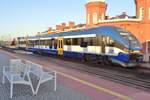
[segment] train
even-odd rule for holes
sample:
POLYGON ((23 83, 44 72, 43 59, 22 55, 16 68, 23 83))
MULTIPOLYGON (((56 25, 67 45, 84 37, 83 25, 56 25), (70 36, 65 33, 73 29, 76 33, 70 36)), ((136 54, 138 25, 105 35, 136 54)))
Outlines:
POLYGON ((98 26, 100 27, 96 27, 87 29, 74 30, 63 32, 55 33, 51 34, 34 36, 22 37, 18 37, 18 47, 19 49, 23 49, 34 53, 44 53, 44 54, 61 56, 74 58, 81 59, 85 61, 97 61, 103 64, 115 64, 120 65, 124 67, 133 67, 137 66, 142 62, 143 56, 141 52, 142 47, 140 41, 130 32, 122 28, 113 26, 98 26))

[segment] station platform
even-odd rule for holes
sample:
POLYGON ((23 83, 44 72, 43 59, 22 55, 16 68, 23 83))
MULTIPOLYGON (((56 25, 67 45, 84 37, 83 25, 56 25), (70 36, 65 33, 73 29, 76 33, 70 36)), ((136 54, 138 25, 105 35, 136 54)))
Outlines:
MULTIPOLYGON (((17 54, 8 52, 1 50, 0 51, 0 66, 7 65, 8 65, 9 59, 13 59, 16 58, 24 60, 29 60, 36 63, 43 65, 46 70, 51 70, 49 69, 56 70, 58 73, 58 88, 56 92, 51 91, 50 88, 51 87, 48 83, 43 85, 37 96, 32 96, 32 95, 29 88, 22 89, 21 86, 14 92, 14 100, 150 100, 150 93, 145 91, 140 90, 135 88, 123 85, 104 79, 94 76, 90 74, 81 72, 73 69, 69 69, 64 67, 62 67, 58 64, 62 62, 55 62, 50 59, 48 60, 44 58, 39 58, 31 55, 17 54)), ((9 100, 9 88, 5 88, 7 87, 0 85, 0 100, 9 100)), ((71 66, 77 66, 73 63, 65 63, 71 66)), ((2 73, 2 69, 0 69, 0 74, 2 73)), ((1 76, 3 75, 0 75, 0 82, 1 80, 1 76)), ((5 84, 8 85, 9 87, 9 84, 5 84)))
POLYGON ((150 63, 142 63, 140 66, 143 68, 145 68, 150 69, 150 63))

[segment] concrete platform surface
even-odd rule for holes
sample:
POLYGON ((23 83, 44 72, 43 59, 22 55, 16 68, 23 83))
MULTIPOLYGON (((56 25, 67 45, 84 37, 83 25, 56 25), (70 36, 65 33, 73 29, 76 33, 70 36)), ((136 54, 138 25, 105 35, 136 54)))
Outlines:
MULTIPOLYGON (((3 86, 2 81, 2 66, 4 65, 8 65, 9 59, 13 57, 10 57, 6 55, 1 52, 0 53, 0 100, 92 100, 88 96, 78 91, 75 91, 75 90, 64 85, 59 82, 58 83, 57 92, 53 91, 53 82, 50 81, 43 84, 41 86, 37 95, 35 96, 33 96, 31 89, 29 86, 19 85, 14 85, 14 90, 13 97, 12 99, 8 98, 10 97, 10 85, 8 81, 6 79, 6 82, 3 86)), ((32 79, 34 87, 35 88, 37 84, 37 82, 33 76, 32 79)))
MULTIPOLYGON (((63 67, 60 63, 64 63, 64 66, 70 65, 71 66, 80 66, 80 65, 69 62, 69 63, 64 61, 62 62, 60 60, 56 60, 54 63, 53 60, 51 58, 47 58, 39 56, 32 55, 18 54, 14 54, 3 51, 0 51, 0 58, 4 59, 5 57, 10 58, 19 58, 23 60, 29 60, 36 63, 43 65, 45 69, 49 70, 50 69, 56 70, 58 73, 58 79, 60 86, 68 88, 73 90, 74 92, 73 94, 75 95, 79 93, 81 96, 79 96, 79 99, 78 98, 70 99, 58 99, 60 100, 80 100, 80 98, 82 99, 82 97, 86 100, 90 99, 91 100, 150 100, 150 93, 138 89, 123 85, 113 82, 103 79, 97 77, 86 73, 80 72, 76 70, 70 69, 63 67), (142 98, 144 99, 141 99, 142 98)), ((3 62, 8 62, 4 60, 3 62)), ((57 99, 53 99, 56 100, 58 100, 57 99)))

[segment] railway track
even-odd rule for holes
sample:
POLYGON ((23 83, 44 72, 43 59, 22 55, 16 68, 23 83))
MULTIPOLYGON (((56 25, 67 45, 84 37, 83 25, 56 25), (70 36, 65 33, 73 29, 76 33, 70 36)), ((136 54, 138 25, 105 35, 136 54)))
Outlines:
POLYGON ((97 63, 85 62, 83 65, 83 62, 79 60, 65 58, 63 57, 56 57, 58 56, 52 57, 54 56, 47 57, 39 55, 33 55, 31 56, 35 58, 38 57, 42 57, 42 58, 46 63, 50 63, 48 62, 50 61, 56 64, 57 64, 62 67, 71 68, 69 69, 77 70, 81 72, 89 74, 94 76, 97 77, 105 79, 122 84, 128 86, 129 86, 140 89, 145 91, 150 92, 150 74, 146 74, 142 72, 141 72, 139 68, 135 69, 131 69, 119 67, 111 66, 107 66, 96 64, 97 63), (68 63, 69 61, 69 65, 68 63))
MULTIPOLYGON (((81 64, 81 60, 80 62, 76 61, 76 64, 69 59, 69 62, 70 60, 72 64, 68 64, 68 60, 66 58, 62 59, 64 58, 59 58, 59 61, 56 61, 57 57, 52 59, 55 59, 51 61, 58 64, 63 67, 66 67, 71 69, 78 70, 78 71, 93 75, 97 77, 105 79, 122 84, 128 86, 129 86, 140 89, 146 91, 150 92, 150 74, 146 74, 140 71, 140 69, 136 68, 138 69, 128 69, 119 67, 109 66, 102 66, 97 64, 88 63, 88 62, 84 64, 81 64), (100 69, 99 65, 100 66, 102 67, 100 69)), ((50 60, 46 59, 44 59, 48 61, 50 60)))
MULTIPOLYGON (((139 89, 149 92, 150 92, 150 74, 146 74, 143 72, 140 71, 142 70, 138 68, 136 69, 131 69, 119 67, 111 66, 107 66, 96 64, 97 63, 85 62, 83 65, 83 62, 77 59, 70 59, 62 57, 55 57, 51 56, 49 57, 38 55, 27 55, 29 56, 35 59, 38 57, 42 57, 43 61, 45 61, 47 64, 50 61, 59 65, 62 67, 71 68, 69 69, 77 70, 81 72, 89 74, 94 76, 97 77, 105 79, 122 84, 124 85, 133 87, 139 89), (68 63, 69 61, 69 65, 68 63)), ((22 55, 25 56, 27 56, 26 55, 22 55)))

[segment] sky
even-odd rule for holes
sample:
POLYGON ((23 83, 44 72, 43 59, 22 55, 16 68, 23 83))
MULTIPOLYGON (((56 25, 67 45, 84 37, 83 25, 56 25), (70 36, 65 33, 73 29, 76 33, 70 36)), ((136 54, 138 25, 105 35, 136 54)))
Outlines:
MULTIPOLYGON (((48 29, 48 27, 55 27, 56 24, 59 24, 63 22, 74 21, 78 24, 81 23, 85 23, 86 20, 85 15, 86 15, 85 6, 87 0, 0 0, 0 39, 9 39, 13 37, 20 36, 33 35, 37 33, 38 32, 42 32, 48 29)), ((105 0, 108 5, 108 6, 106 14, 110 16, 115 16, 120 14, 123 12, 127 12, 128 14, 129 15, 134 16, 135 14, 135 7, 134 0, 105 0)))

